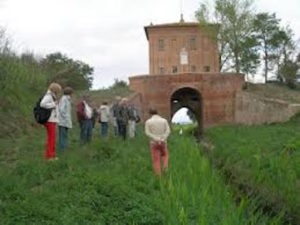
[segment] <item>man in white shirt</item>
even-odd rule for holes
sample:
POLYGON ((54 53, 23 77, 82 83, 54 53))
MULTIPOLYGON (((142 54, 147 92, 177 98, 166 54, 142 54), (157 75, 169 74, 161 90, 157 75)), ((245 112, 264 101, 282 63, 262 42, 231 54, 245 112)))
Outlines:
POLYGON ((103 103, 100 107, 98 111, 99 111, 100 116, 101 130, 101 135, 103 138, 107 137, 108 131, 108 123, 110 116, 110 110, 107 102, 103 102, 103 103))
POLYGON ((167 139, 170 133, 170 129, 167 120, 158 115, 157 110, 155 109, 151 109, 150 108, 149 113, 152 117, 146 121, 145 126, 145 131, 146 135, 150 138, 150 146, 152 154, 153 164, 153 168, 156 175, 160 176, 161 174, 161 158, 163 162, 163 170, 167 169, 168 165, 167 139))

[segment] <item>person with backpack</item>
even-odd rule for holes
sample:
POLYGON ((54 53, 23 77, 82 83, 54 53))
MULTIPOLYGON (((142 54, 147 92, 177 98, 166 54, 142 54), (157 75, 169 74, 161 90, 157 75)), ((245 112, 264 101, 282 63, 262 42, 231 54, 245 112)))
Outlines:
POLYGON ((101 124, 101 136, 104 138, 106 138, 108 133, 108 123, 110 115, 110 110, 107 102, 103 102, 98 111, 100 116, 99 117, 99 121, 101 124))
POLYGON ((146 121, 145 126, 145 131, 146 135, 150 138, 150 147, 152 155, 153 164, 153 168, 156 175, 160 176, 161 174, 161 158, 163 162, 163 169, 166 170, 168 166, 168 156, 167 143, 167 139, 170 133, 170 129, 167 120, 158 115, 158 113, 156 109, 153 108, 148 111, 151 117, 151 118, 146 121))
POLYGON ((64 93, 61 99, 60 99, 58 108, 59 110, 59 149, 63 151, 67 148, 68 132, 68 130, 72 128, 71 105, 71 97, 73 93, 73 89, 70 87, 65 87, 63 93, 64 91, 64 93))
POLYGON ((58 97, 61 91, 61 87, 59 84, 55 83, 51 83, 46 93, 42 98, 40 103, 40 107, 46 109, 50 110, 50 115, 48 119, 44 124, 45 127, 47 131, 47 138, 46 151, 45 156, 47 160, 51 160, 56 159, 56 147, 55 149, 56 141, 56 123, 58 123, 58 97))
POLYGON ((81 144, 85 144, 90 142, 92 137, 93 123, 92 117, 93 115, 93 109, 90 105, 89 103, 89 99, 87 95, 83 95, 82 99, 77 105, 77 117, 80 127, 80 138, 81 144))

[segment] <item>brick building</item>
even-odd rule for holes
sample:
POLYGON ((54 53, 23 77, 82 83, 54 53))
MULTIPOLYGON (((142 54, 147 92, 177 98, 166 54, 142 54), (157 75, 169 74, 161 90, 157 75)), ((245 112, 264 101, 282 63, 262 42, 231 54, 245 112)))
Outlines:
POLYGON ((149 75, 134 76, 130 78, 130 89, 135 92, 130 101, 140 108, 143 120, 148 118, 148 112, 149 107, 155 107, 161 115, 170 121, 175 113, 184 106, 189 109, 195 114, 199 127, 199 135, 205 128, 226 123, 235 123, 235 111, 236 96, 242 89, 244 82, 244 75, 240 74, 227 74, 219 72, 219 57, 216 39, 212 35, 217 28, 217 25, 210 25, 208 28, 200 27, 199 23, 186 23, 182 20, 178 23, 145 26, 146 36, 149 42, 149 75))
POLYGON ((199 23, 187 23, 182 21, 178 23, 174 23, 155 25, 149 25, 144 28, 149 44, 149 61, 150 75, 177 74, 182 73, 219 72, 219 57, 217 45, 212 31, 218 27, 215 25, 211 25, 207 27, 200 27, 199 23), (209 28, 211 32, 207 32, 209 28))

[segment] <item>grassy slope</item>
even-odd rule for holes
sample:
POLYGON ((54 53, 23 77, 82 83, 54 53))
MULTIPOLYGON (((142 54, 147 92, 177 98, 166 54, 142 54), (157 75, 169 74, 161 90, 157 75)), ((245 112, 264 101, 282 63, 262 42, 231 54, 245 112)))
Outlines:
POLYGON ((70 140, 70 150, 60 155, 60 161, 48 162, 43 160, 43 153, 45 132, 41 129, 14 141, 2 140, 0 152, 0 212, 1 224, 105 224, 109 225, 116 224, 155 224, 159 225, 164 224, 174 225, 179 224, 213 224, 281 224, 262 216, 259 212, 253 213, 254 208, 250 204, 243 200, 239 206, 235 206, 232 196, 219 175, 201 154, 195 142, 189 137, 172 136, 169 143, 170 155, 170 169, 161 180, 153 177, 147 139, 141 134, 135 140, 124 142, 117 139, 109 140, 109 145, 95 137, 91 146, 83 147, 78 146, 77 136, 78 130, 72 130, 70 140))
POLYGON ((249 83, 246 91, 263 97, 284 100, 291 103, 300 103, 300 87, 297 87, 299 88, 293 90, 284 85, 277 84, 273 83, 265 84, 251 84, 249 83))
POLYGON ((231 178, 235 182, 242 186, 249 188, 249 194, 256 198, 258 194, 265 205, 271 204, 274 209, 286 211, 288 215, 292 215, 294 221, 299 221, 300 199, 300 165, 300 119, 299 115, 288 123, 256 126, 228 126, 213 128, 207 131, 207 135, 216 147, 210 153, 211 158, 225 171, 230 174, 231 178))

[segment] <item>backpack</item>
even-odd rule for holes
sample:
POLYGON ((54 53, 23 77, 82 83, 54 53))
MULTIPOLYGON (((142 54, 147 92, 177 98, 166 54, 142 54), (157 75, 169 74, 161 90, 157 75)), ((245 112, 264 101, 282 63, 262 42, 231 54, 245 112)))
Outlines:
MULTIPOLYGON (((36 105, 33 110, 34 117, 36 121, 37 122, 41 124, 45 124, 48 120, 50 117, 52 109, 47 109, 40 106, 40 104, 44 96, 43 96, 41 97, 40 97, 36 104, 36 105)), ((53 101, 54 99, 52 95, 53 101)))

